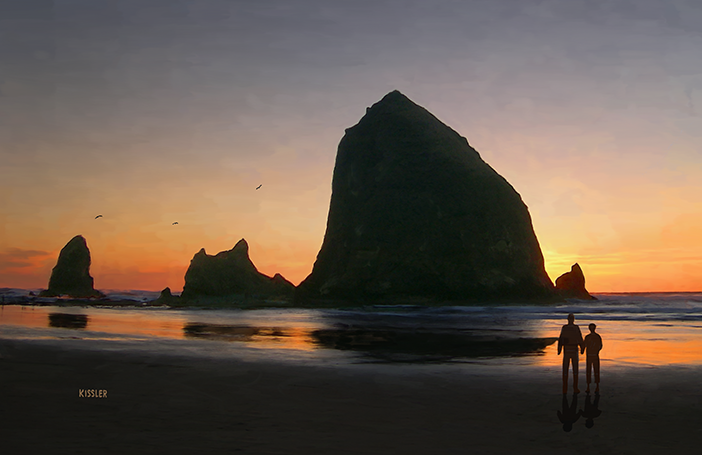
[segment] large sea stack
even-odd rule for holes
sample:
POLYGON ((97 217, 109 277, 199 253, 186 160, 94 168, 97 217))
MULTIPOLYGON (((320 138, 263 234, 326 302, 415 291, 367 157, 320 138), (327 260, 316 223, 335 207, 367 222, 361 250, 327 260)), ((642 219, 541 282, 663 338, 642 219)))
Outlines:
POLYGON ((50 277, 48 289, 41 292, 40 296, 45 296, 50 297, 62 295, 78 298, 104 297, 104 294, 94 289, 94 282, 89 272, 91 261, 90 253, 85 238, 80 235, 76 235, 61 249, 56 265, 53 269, 50 277))
POLYGON ((349 128, 339 144, 332 184, 332 193, 325 237, 311 274, 298 286, 298 297, 305 299, 360 299, 389 300, 406 297, 425 297, 443 299, 529 299, 555 296, 554 287, 544 268, 544 261, 527 208, 514 188, 485 162, 464 138, 398 91, 393 91, 371 107, 357 125, 349 128))
POLYGON ((259 272, 249 258, 247 242, 242 238, 232 250, 219 252, 216 256, 207 255, 204 248, 195 254, 185 275, 185 284, 180 297, 185 300, 200 300, 210 298, 228 297, 243 298, 268 298, 291 297, 295 289, 294 285, 278 274, 272 278, 259 272))

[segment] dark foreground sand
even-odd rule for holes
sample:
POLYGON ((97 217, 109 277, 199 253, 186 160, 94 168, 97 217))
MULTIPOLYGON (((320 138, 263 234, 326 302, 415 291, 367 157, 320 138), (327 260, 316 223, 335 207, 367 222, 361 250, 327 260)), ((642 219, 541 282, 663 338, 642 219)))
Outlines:
MULTIPOLYGON (((591 429, 586 428, 582 416, 570 433, 564 432, 555 412, 561 409, 562 397, 557 369, 525 367, 366 365, 315 367, 138 353, 87 351, 43 343, 0 340, 0 449, 1 453, 132 454, 150 453, 339 454, 697 454, 702 440, 701 367, 608 368, 599 404, 602 413, 591 429), (106 389, 108 398, 79 398, 80 389, 106 389)), ((583 408, 585 393, 579 394, 579 408, 583 408)))

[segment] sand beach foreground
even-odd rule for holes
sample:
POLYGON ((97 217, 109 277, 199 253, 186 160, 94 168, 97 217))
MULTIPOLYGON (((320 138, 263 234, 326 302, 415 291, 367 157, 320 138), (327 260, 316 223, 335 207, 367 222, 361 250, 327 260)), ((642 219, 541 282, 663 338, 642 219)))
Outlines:
MULTIPOLYGON (((607 454, 698 453, 702 437, 702 395, 699 388, 702 371, 700 366, 626 367, 603 364, 602 390, 598 407, 602 412, 592 428, 586 428, 583 416, 565 433, 556 413, 563 408, 557 367, 538 368, 480 363, 456 365, 367 364, 318 366, 131 351, 85 350, 72 343, 0 339, 0 397, 2 420, 0 440, 7 453, 123 454, 170 453, 325 454, 564 454, 607 454), (107 395, 103 398, 82 396, 90 389, 107 395)), ((583 408, 587 395, 578 395, 578 410, 583 408)))

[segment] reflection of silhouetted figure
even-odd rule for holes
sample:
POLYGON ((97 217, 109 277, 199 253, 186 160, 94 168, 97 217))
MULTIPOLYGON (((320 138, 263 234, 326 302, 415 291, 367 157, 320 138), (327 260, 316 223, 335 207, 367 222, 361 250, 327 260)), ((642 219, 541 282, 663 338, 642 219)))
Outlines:
POLYGON ((591 369, 594 369, 594 377, 596 385, 595 393, 599 392, 600 374, 600 364, 599 353, 603 346, 601 338, 599 334, 595 333, 596 325, 592 322, 588 327, 591 333, 586 336, 582 347, 581 353, 587 352, 586 357, 586 375, 587 387, 586 392, 590 392, 591 374, 591 369))
POLYGON ((574 316, 572 313, 568 315, 568 324, 563 326, 558 341, 558 355, 563 349, 563 393, 567 393, 568 387, 568 374, 569 364, 572 363, 573 375, 573 383, 574 393, 579 393, 578 384, 578 376, 579 352, 580 348, 584 346, 581 332, 579 327, 574 324, 574 316))
POLYGON ((589 393, 586 396, 585 404, 584 405, 584 410, 580 411, 582 415, 587 419, 585 424, 587 428, 592 428, 594 425, 594 418, 595 418, 601 415, 602 411, 598 409, 600 394, 596 392, 594 403, 591 402, 591 397, 589 393))
POLYGON ((557 415, 560 421, 563 425, 563 429, 566 433, 572 430, 573 423, 575 423, 583 413, 582 409, 576 412, 577 406, 577 396, 575 393, 573 396, 573 400, 571 405, 568 404, 567 394, 564 393, 562 400, 562 411, 557 411, 557 415))

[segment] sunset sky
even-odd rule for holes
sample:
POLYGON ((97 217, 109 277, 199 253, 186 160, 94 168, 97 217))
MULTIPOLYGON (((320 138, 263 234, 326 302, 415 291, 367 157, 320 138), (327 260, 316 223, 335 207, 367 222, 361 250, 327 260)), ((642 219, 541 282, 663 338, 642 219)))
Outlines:
POLYGON ((702 291, 702 4, 696 0, 418 0, 398 1, 274 0, 0 0, 0 287, 45 288, 60 249, 77 233, 86 237, 93 261, 91 271, 97 289, 181 290, 190 259, 203 246, 210 255, 233 247, 241 237, 249 242, 252 261, 263 274, 280 273, 297 285, 310 272, 325 231, 336 149, 345 129, 357 123, 368 107, 396 88, 462 135, 520 193, 529 210, 552 280, 580 262, 590 291, 702 291))

